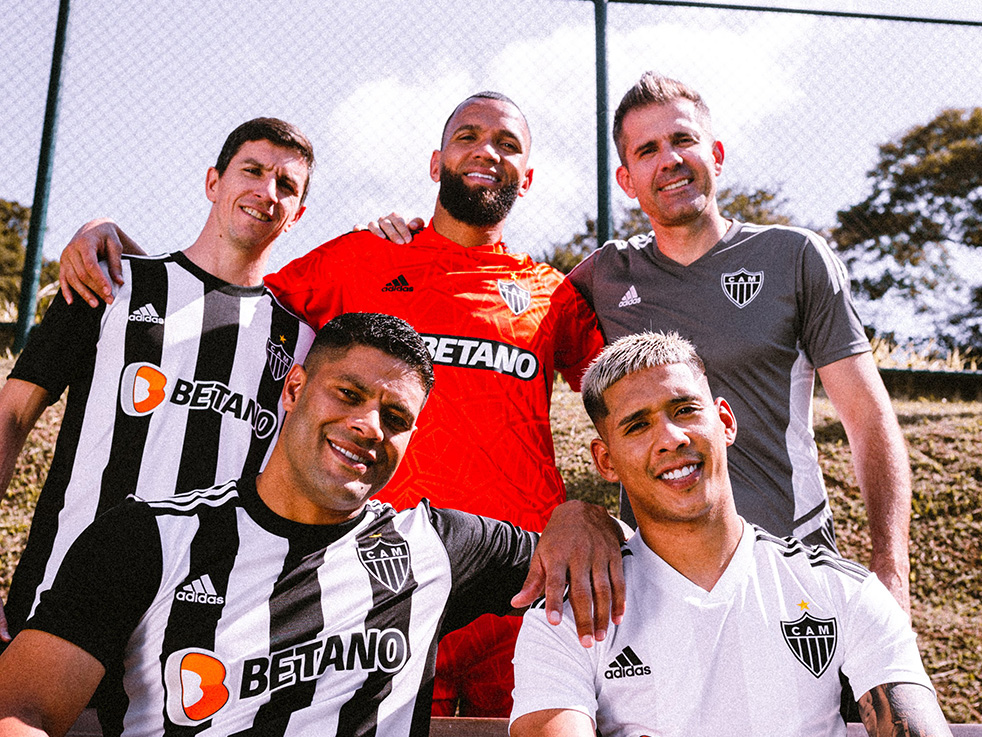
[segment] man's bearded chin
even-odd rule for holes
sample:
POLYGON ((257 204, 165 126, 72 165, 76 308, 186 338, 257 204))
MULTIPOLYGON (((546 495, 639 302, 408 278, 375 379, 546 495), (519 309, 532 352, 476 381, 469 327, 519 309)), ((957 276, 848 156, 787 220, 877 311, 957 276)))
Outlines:
POLYGON ((508 184, 496 190, 479 187, 470 188, 465 182, 462 176, 452 172, 445 167, 441 167, 439 198, 440 203, 451 216, 464 223, 478 227, 484 227, 496 225, 505 219, 518 196, 519 188, 517 183, 508 184))

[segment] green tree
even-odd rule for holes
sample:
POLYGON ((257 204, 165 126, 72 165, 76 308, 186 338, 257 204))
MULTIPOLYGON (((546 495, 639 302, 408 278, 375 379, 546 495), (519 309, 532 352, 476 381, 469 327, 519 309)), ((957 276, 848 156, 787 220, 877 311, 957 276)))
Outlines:
POLYGON ((855 291, 870 300, 903 301, 918 321, 932 323, 931 332, 938 334, 949 344, 982 346, 978 316, 982 306, 982 285, 966 264, 974 251, 982 246, 982 108, 944 110, 927 123, 910 129, 896 140, 880 146, 877 165, 867 173, 872 192, 860 203, 838 213, 838 223, 831 235, 852 273, 855 291))
MULTIPOLYGON (((780 193, 766 190, 747 190, 737 186, 718 190, 717 199, 723 217, 762 224, 790 224, 790 218, 782 211, 786 204, 780 193)), ((545 261, 561 272, 568 273, 591 252, 597 248, 597 219, 586 217, 582 232, 577 233, 566 243, 555 245, 551 254, 545 261)), ((624 240, 634 235, 651 231, 649 219, 639 207, 632 207, 624 212, 620 218, 616 218, 613 227, 613 239, 624 240)))
MULTIPOLYGON (((22 272, 24 267, 25 253, 31 209, 16 202, 0 199, 0 308, 10 314, 15 313, 20 296, 22 272)), ((40 281, 41 289, 58 280, 58 262, 43 260, 40 281)), ((39 314, 47 305, 50 299, 39 301, 39 314)))

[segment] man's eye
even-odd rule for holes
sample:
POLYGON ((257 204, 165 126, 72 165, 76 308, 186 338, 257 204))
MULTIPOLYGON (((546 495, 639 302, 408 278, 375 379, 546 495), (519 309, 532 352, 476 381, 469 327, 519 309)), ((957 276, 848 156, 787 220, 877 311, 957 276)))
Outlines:
POLYGON ((399 433, 405 432, 411 428, 411 424, 407 419, 402 416, 397 414, 390 413, 386 415, 386 423, 394 432, 399 433))

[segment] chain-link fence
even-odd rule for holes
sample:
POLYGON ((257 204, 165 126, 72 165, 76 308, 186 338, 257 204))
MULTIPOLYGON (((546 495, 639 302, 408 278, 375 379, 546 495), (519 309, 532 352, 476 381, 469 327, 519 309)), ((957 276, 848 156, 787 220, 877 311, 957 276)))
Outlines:
MULTIPOLYGON (((457 102, 478 89, 498 89, 513 98, 527 114, 533 134, 534 187, 516 206, 505 234, 512 247, 542 257, 583 229, 585 220, 597 216, 596 95, 594 5, 582 0, 363 0, 351 3, 292 0, 270 3, 212 0, 190 3, 122 3, 105 0, 75 0, 71 7, 45 250, 53 258, 82 221, 110 215, 152 253, 190 245, 205 220, 204 176, 232 127, 256 115, 274 115, 298 124, 315 143, 319 163, 303 221, 277 244, 270 265, 273 269, 353 225, 394 209, 429 217, 436 193, 426 166, 446 118, 457 102)), ((722 186, 780 191, 788 214, 796 223, 824 230, 835 225, 837 212, 863 200, 870 190, 866 174, 877 162, 878 146, 935 117, 942 109, 977 107, 982 95, 982 27, 953 25, 612 2, 608 8, 609 107, 645 69, 656 69, 699 88, 713 109, 716 133, 727 147, 722 186)), ((0 95, 5 105, 0 117, 0 199, 31 205, 59 0, 0 3, 0 95)), ((632 204, 614 187, 614 215, 632 204)))
MULTIPOLYGON (((269 113, 297 123, 314 140, 320 162, 304 222, 280 243, 270 265, 274 267, 360 222, 395 208, 427 216, 436 190, 427 174, 427 162, 445 118, 458 100, 477 89, 496 88, 516 99, 533 127, 534 187, 515 210, 506 235, 515 248, 541 256, 582 228, 585 217, 596 215, 594 4, 580 0, 459 0, 453 3, 382 0, 327 4, 321 2, 137 4, 76 0, 71 9, 45 253, 54 256, 80 222, 95 216, 113 216, 152 252, 183 247, 196 235, 207 211, 202 181, 228 130, 246 118, 269 113)), ((611 107, 643 70, 653 68, 691 83, 707 97, 727 153, 723 184, 781 190, 794 221, 819 228, 834 225, 836 211, 864 199, 878 146, 948 107, 973 107, 982 89, 982 30, 978 27, 617 3, 607 8, 611 107)), ((6 105, 0 126, 5 173, 0 198, 31 204, 58 0, 35 0, 26 6, 5 5, 0 33, 6 71, 0 84, 6 105)), ((630 203, 614 186, 614 212, 630 203)))

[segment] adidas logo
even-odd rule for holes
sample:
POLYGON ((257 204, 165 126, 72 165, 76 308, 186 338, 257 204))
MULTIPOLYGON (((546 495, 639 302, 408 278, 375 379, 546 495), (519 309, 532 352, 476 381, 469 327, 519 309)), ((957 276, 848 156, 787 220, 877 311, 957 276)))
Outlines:
POLYGON ((624 648, 618 656, 609 664, 607 669, 604 674, 605 679, 616 679, 635 676, 651 675, 651 671, 650 667, 643 664, 632 648, 629 646, 624 648))
POLYGON ((402 292, 409 292, 413 291, 413 287, 409 286, 408 282, 404 276, 400 275, 398 278, 386 284, 382 289, 383 292, 399 291, 402 292))
POLYGON ((213 585, 209 575, 206 574, 186 585, 176 593, 175 599, 179 601, 183 601, 191 603, 214 604, 219 605, 224 603, 224 597, 219 595, 213 585))
POLYGON ((132 312, 127 320, 132 321, 160 324, 164 324, 164 319, 160 317, 152 304, 148 303, 142 307, 132 312))
POLYGON ((625 293, 619 302, 618 307, 622 308, 638 304, 642 301, 641 300, 634 285, 631 285, 629 289, 625 293))

